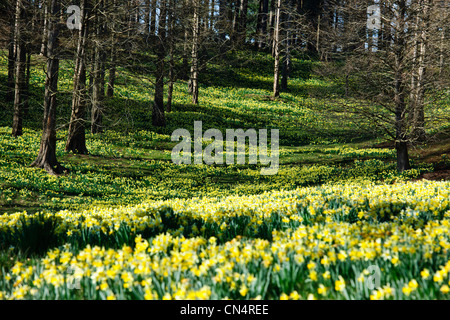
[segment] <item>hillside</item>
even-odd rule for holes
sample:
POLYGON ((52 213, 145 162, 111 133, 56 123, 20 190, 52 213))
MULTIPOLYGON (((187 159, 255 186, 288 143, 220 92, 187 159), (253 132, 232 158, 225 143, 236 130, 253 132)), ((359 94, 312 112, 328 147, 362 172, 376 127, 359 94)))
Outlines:
MULTIPOLYGON (((337 112, 333 107, 331 97, 345 95, 342 86, 336 79, 320 77, 315 71, 320 63, 295 57, 288 90, 277 99, 271 99, 271 55, 250 50, 235 52, 210 64, 200 77, 199 105, 191 104, 186 81, 180 80, 175 83, 173 106, 164 128, 151 126, 152 82, 135 76, 131 70, 119 69, 115 96, 106 102, 104 134, 87 134, 88 155, 76 155, 64 152, 70 109, 73 70, 71 60, 61 61, 57 122, 57 158, 70 172, 60 176, 50 176, 43 170, 28 167, 37 155, 40 143, 44 75, 42 58, 33 55, 29 111, 24 120, 24 135, 15 139, 11 135, 12 108, 0 97, 0 299, 255 299, 445 299, 449 290, 443 281, 448 281, 450 238, 450 184, 449 179, 450 143, 445 125, 428 133, 440 133, 435 140, 411 149, 412 170, 397 173, 394 145, 371 122, 357 116, 337 112), (176 165, 171 161, 171 151, 177 143, 170 140, 172 131, 181 128, 194 132, 194 121, 202 121, 203 129, 280 129, 279 168, 277 175, 260 175, 262 164, 176 165), (362 284, 374 265, 384 271, 380 286, 372 291, 362 284), (75 279, 84 290, 67 290, 75 279)), ((6 61, 2 53, 0 62, 0 92, 5 93, 6 61)), ((444 113, 450 106, 445 100, 438 109, 444 113)))

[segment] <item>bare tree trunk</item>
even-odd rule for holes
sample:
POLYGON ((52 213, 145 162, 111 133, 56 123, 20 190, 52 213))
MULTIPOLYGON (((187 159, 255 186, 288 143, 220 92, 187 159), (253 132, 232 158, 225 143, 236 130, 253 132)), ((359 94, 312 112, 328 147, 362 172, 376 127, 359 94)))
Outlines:
POLYGON ((143 0, 144 4, 144 35, 148 35, 149 34, 150 22, 151 2, 150 0, 149 0, 143 0))
POLYGON ((222 41, 226 39, 226 35, 227 15, 227 0, 219 0, 219 14, 217 26, 218 30, 219 37, 222 41))
POLYGON ((15 29, 16 52, 15 71, 15 78, 14 108, 12 134, 15 137, 23 135, 23 109, 25 104, 26 98, 26 42, 24 33, 25 21, 25 9, 23 0, 18 0, 16 4, 15 29))
POLYGON ((424 97, 424 78, 426 70, 426 62, 425 62, 427 47, 427 35, 426 30, 428 29, 429 17, 427 16, 429 9, 430 4, 425 2, 423 8, 423 18, 424 24, 421 29, 420 34, 420 43, 418 55, 418 64, 417 81, 415 89, 415 100, 413 114, 414 114, 413 121, 413 132, 412 134, 413 138, 419 141, 425 141, 426 136, 425 132, 424 97))
POLYGON ((192 101, 194 104, 198 104, 198 94, 199 90, 198 85, 198 68, 199 34, 199 0, 191 0, 194 7, 193 20, 193 33, 191 59, 190 86, 191 86, 190 90, 192 93, 192 101))
POLYGON ((172 108, 173 92, 175 80, 174 70, 174 66, 173 49, 169 49, 171 50, 170 56, 169 67, 169 72, 168 95, 167 106, 166 108, 167 112, 171 112, 172 108))
POLYGON ((424 118, 424 90, 423 85, 426 66, 425 64, 426 46, 427 39, 426 35, 427 23, 429 17, 425 16, 428 10, 427 4, 425 4, 423 0, 419 0, 418 6, 422 10, 417 15, 414 28, 413 51, 411 62, 411 71, 410 104, 409 108, 408 119, 412 126, 411 139, 418 141, 425 141, 424 118))
POLYGON ((276 13, 275 20, 276 18, 274 33, 274 56, 275 60, 274 65, 274 76, 273 93, 273 97, 275 98, 279 97, 280 93, 280 87, 279 83, 280 81, 279 77, 280 73, 280 23, 281 15, 280 10, 281 4, 281 0, 277 0, 276 7, 276 13))
POLYGON ((316 40, 315 51, 316 51, 318 55, 320 60, 323 60, 321 59, 320 48, 320 35, 321 29, 320 31, 321 21, 321 17, 319 14, 317 17, 317 25, 316 40))
POLYGON ((42 40, 40 54, 41 56, 45 56, 46 54, 46 48, 48 32, 48 1, 50 0, 43 0, 42 4, 43 8, 43 27, 42 40))
POLYGON ((276 3, 278 3, 278 0, 271 0, 270 7, 268 26, 270 31, 268 36, 270 41, 268 41, 270 45, 272 51, 272 56, 274 56, 275 52, 274 48, 275 46, 274 35, 276 16, 276 3))
POLYGON ((60 30, 59 19, 60 4, 58 0, 51 0, 50 15, 48 25, 47 63, 47 70, 45 86, 44 103, 43 132, 41 140, 40 147, 37 158, 30 166, 44 169, 51 174, 59 174, 67 170, 58 163, 56 156, 56 114, 57 102, 56 98, 58 86, 58 80, 59 60, 57 56, 59 28, 60 30))
MULTIPOLYGON (((112 21, 111 42, 110 56, 109 65, 109 73, 106 96, 110 98, 114 96, 114 91, 116 76, 116 54, 117 48, 116 48, 115 23, 116 22, 112 21)), ((147 22, 145 23, 146 27, 146 35, 148 35, 149 25, 148 17, 149 19, 150 1, 148 0, 148 4, 145 15, 147 18, 147 22)), ((113 0, 113 6, 116 7, 116 0, 113 0)))
POLYGON ((164 103, 164 76, 163 78, 164 70, 164 56, 160 53, 157 58, 158 60, 156 70, 156 78, 154 98, 154 105, 152 111, 152 125, 161 127, 165 126, 164 103))
POLYGON ((404 77, 405 59, 405 39, 404 34, 405 30, 406 0, 401 0, 399 3, 399 7, 396 25, 395 36, 395 65, 396 63, 395 72, 394 84, 395 93, 394 97, 395 107, 395 117, 396 139, 395 145, 397 153, 397 170, 400 172, 411 169, 410 168, 407 143, 408 139, 406 131, 405 116, 405 110, 406 106, 405 99, 405 85, 403 77, 404 77))
POLYGON ((246 41, 247 25, 248 2, 248 1, 249 0, 240 0, 239 13, 238 19, 237 34, 237 42, 239 46, 244 45, 246 41))
POLYGON ((290 54, 291 38, 291 15, 290 13, 286 13, 282 15, 285 18, 283 18, 285 26, 284 37, 285 35, 284 44, 285 42, 284 48, 283 67, 282 71, 281 88, 282 91, 286 91, 288 88, 288 80, 290 76, 291 68, 291 58, 290 54))
POLYGON ((86 146, 85 131, 86 99, 86 63, 85 59, 86 43, 88 35, 88 20, 85 18, 88 16, 86 4, 86 0, 82 0, 81 5, 81 28, 79 31, 79 35, 75 65, 74 83, 74 87, 72 101, 72 112, 70 120, 68 135, 68 139, 65 147, 65 151, 80 154, 89 154, 86 146))
POLYGON ((310 0, 308 1, 301 1, 303 2, 301 6, 303 12, 305 13, 306 17, 311 24, 312 25, 311 30, 311 36, 307 43, 307 51, 311 56, 315 56, 319 54, 318 50, 320 50, 320 26, 321 6, 324 0, 310 0), (312 35, 315 34, 314 38, 312 35))
POLYGON ((445 42, 445 26, 442 26, 441 35, 440 53, 439 62, 439 76, 441 77, 443 72, 444 66, 444 60, 445 48, 444 50, 445 42))
POLYGON ((103 20, 101 16, 101 8, 99 7, 96 11, 96 31, 94 55, 92 99, 91 122, 91 133, 95 134, 103 132, 102 124, 103 120, 104 104, 104 54, 102 41, 103 29, 103 20))
POLYGON ((15 34, 15 9, 13 5, 14 4, 10 4, 10 11, 9 9, 10 17, 10 34, 8 48, 8 76, 6 102, 14 102, 14 93, 15 87, 14 78, 15 66, 16 54, 15 49, 16 51, 15 34))
POLYGON ((397 170, 400 172, 411 169, 410 165, 407 142, 405 141, 398 141, 396 143, 397 163, 397 170))
POLYGON ((168 95, 166 109, 167 112, 171 112, 173 92, 174 85, 175 79, 175 72, 174 67, 175 69, 174 52, 174 17, 175 5, 174 0, 169 0, 168 17, 168 28, 169 36, 168 34, 169 50, 169 72, 168 95))
POLYGON ((258 18, 258 25, 257 29, 258 39, 258 48, 261 49, 266 46, 267 28, 268 14, 269 4, 269 0, 260 0, 260 4, 258 18))
POLYGON ((215 0, 208 0, 208 1, 210 4, 210 8, 209 25, 209 29, 212 33, 213 32, 215 16, 215 0))
POLYGON ((135 24, 135 29, 136 33, 135 34, 139 33, 140 31, 141 24, 140 23, 141 14, 140 5, 141 0, 135 0, 134 4, 135 10, 134 20, 135 24))
POLYGON ((28 115, 29 109, 29 86, 31 74, 31 49, 27 44, 26 49, 27 53, 26 62, 26 71, 24 89, 24 98, 23 115, 26 117, 28 115))
POLYGON ((419 22, 419 18, 417 15, 416 22, 414 28, 413 50, 412 57, 412 62, 411 83, 410 97, 411 109, 411 115, 412 115, 415 108, 415 100, 416 102, 415 95, 414 96, 417 80, 417 74, 416 72, 417 66, 418 44, 419 46, 418 35, 419 22))
POLYGON ((150 28, 150 35, 156 35, 156 18, 157 10, 156 12, 157 6, 157 0, 151 0, 151 11, 150 28))
MULTIPOLYGON (((188 30, 190 28, 185 27, 184 34, 183 50, 182 59, 182 69, 181 78, 184 80, 188 80, 190 79, 189 68, 189 57, 188 59, 189 53, 189 49, 188 45, 189 45, 188 41, 189 37, 188 30)), ((193 93, 190 90, 190 81, 189 84, 189 93, 193 93)))
POLYGON ((160 13, 158 27, 158 42, 156 50, 157 57, 157 61, 155 75, 156 81, 155 85, 154 100, 154 104, 152 110, 152 124, 155 126, 162 127, 166 125, 164 105, 164 70, 165 64, 164 60, 165 56, 166 25, 166 17, 167 13, 166 8, 167 4, 166 3, 167 0, 160 0, 160 13))
POLYGON ((385 20, 388 18, 386 6, 382 2, 380 5, 380 10, 381 16, 385 19, 381 19, 381 27, 379 31, 377 42, 377 50, 382 51, 386 50, 387 34, 387 28, 388 22, 385 20))
POLYGON ((113 42, 113 46, 111 47, 110 64, 109 69, 109 73, 107 89, 107 97, 113 97, 114 95, 114 91, 116 76, 116 50, 114 44, 114 39, 113 42))

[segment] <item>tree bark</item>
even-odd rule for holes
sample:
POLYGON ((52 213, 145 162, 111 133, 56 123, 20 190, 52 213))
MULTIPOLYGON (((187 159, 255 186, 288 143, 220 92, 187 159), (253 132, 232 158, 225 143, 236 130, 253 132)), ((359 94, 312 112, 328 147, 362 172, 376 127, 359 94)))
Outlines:
POLYGON ((151 0, 151 11, 150 28, 150 35, 156 35, 156 18, 157 10, 156 12, 157 6, 157 0, 151 0))
POLYGON ((408 140, 406 129, 406 122, 405 110, 406 106, 405 99, 405 85, 404 80, 405 58, 405 49, 406 45, 405 32, 406 0, 401 0, 399 3, 399 8, 395 33, 395 69, 394 86, 395 120, 396 138, 395 144, 397 155, 397 170, 400 172, 410 169, 407 144, 408 140))
POLYGON ((430 4, 424 1, 423 12, 423 23, 421 27, 420 34, 418 50, 417 69, 418 67, 416 84, 414 90, 415 90, 414 97, 415 98, 413 114, 413 128, 412 137, 416 140, 421 142, 425 141, 426 137, 425 129, 424 100, 424 80, 426 69, 426 62, 425 62, 427 47, 427 32, 429 20, 430 16, 427 16, 430 4))
POLYGON ((72 152, 78 154, 89 154, 86 145, 85 131, 86 101, 86 63, 85 59, 86 43, 88 35, 88 21, 86 18, 88 9, 86 6, 86 0, 82 0, 81 5, 81 29, 79 30, 79 34, 76 59, 75 63, 74 86, 72 100, 72 112, 70 120, 68 136, 65 148, 65 152, 72 152))
POLYGON ((29 110, 29 86, 31 75, 31 58, 32 54, 31 53, 31 49, 29 45, 27 45, 26 48, 27 55, 26 60, 26 71, 24 89, 24 98, 23 115, 25 118, 28 114, 29 110))
POLYGON ((47 40, 48 32, 48 1, 50 0, 43 0, 42 4, 43 8, 43 29, 41 47, 40 54, 41 56, 45 56, 46 54, 46 46, 48 39, 47 40))
POLYGON ((288 88, 288 80, 290 76, 291 66, 291 58, 290 54, 291 38, 290 22, 291 18, 290 13, 283 14, 284 18, 284 24, 286 25, 286 29, 284 32, 285 37, 284 44, 285 42, 284 48, 283 67, 282 71, 281 88, 282 91, 286 91, 288 88))
POLYGON ((444 60, 445 48, 444 50, 445 42, 445 26, 442 26, 441 35, 440 51, 439 62, 439 77, 441 77, 443 73, 444 67, 444 60))
POLYGON ((15 63, 16 58, 15 53, 16 46, 15 43, 15 7, 11 4, 9 9, 10 17, 10 34, 8 46, 8 74, 7 87, 6 102, 14 102, 14 95, 15 85, 14 81, 15 63))
POLYGON ((199 90, 198 85, 198 75, 199 69, 198 71, 199 37, 199 5, 198 0, 193 0, 192 3, 194 7, 193 20, 192 19, 193 25, 193 33, 191 57, 190 87, 190 90, 192 94, 192 103, 198 104, 198 94, 199 90))
POLYGON ((240 0, 239 12, 238 23, 238 28, 237 32, 238 40, 238 45, 242 46, 243 45, 244 45, 246 41, 247 25, 248 2, 248 0, 240 0))
POLYGON ((144 0, 144 35, 148 36, 147 35, 149 34, 150 22, 151 3, 151 1, 149 0, 144 0))
POLYGON ((167 13, 166 8, 166 0, 160 0, 160 13, 158 27, 158 41, 156 49, 157 59, 155 75, 156 83, 155 82, 154 102, 152 110, 152 125, 160 127, 164 127, 166 124, 164 109, 164 83, 165 51, 166 29, 166 17, 167 13))
POLYGON ((280 25, 281 13, 280 15, 281 0, 277 0, 276 7, 276 11, 275 20, 276 18, 274 33, 274 59, 275 57, 274 66, 274 74, 273 93, 273 97, 275 98, 279 97, 280 93, 279 77, 280 73, 280 25))
POLYGON ((51 0, 50 14, 49 18, 48 27, 47 60, 47 70, 45 86, 44 103, 43 132, 41 140, 40 147, 37 158, 30 166, 44 169, 49 173, 54 175, 62 173, 68 169, 61 166, 57 160, 56 155, 56 114, 57 102, 56 98, 58 87, 58 81, 59 59, 57 56, 58 44, 58 39, 60 27, 59 22, 60 0, 51 0))
POLYGON ((217 26, 219 37, 220 40, 224 41, 226 38, 226 34, 227 16, 227 0, 219 0, 219 14, 217 26))
POLYGON ((172 107, 172 103, 173 91, 175 79, 175 74, 174 45, 175 47, 174 38, 174 17, 175 5, 174 0, 169 0, 168 17, 168 31, 169 53, 169 74, 168 95, 166 109, 167 112, 171 112, 172 107))
POLYGON ((400 172, 411 169, 410 165, 407 142, 403 141, 399 141, 401 142, 396 142, 395 148, 396 146, 397 162, 397 170, 400 172))
POLYGON ((103 28, 103 18, 100 16, 101 8, 97 8, 96 13, 96 33, 94 53, 93 74, 92 102, 91 119, 91 133, 94 134, 103 132, 103 124, 102 126, 104 107, 104 85, 105 63, 104 64, 105 56, 102 42, 103 28))
POLYGON ((212 29, 214 29, 215 11, 215 0, 208 0, 210 7, 209 25, 209 29, 212 33, 214 30, 212 29))
POLYGON ((307 49, 308 53, 312 56, 317 56, 319 47, 318 41, 321 39, 319 38, 320 32, 320 22, 318 18, 321 16, 321 7, 324 0, 304 0, 302 6, 304 14, 305 13, 308 20, 311 24, 312 28, 315 32, 315 38, 311 37, 311 40, 307 42, 307 49))
POLYGON ((266 44, 267 30, 268 13, 269 5, 269 0, 260 0, 259 12, 258 17, 258 24, 257 28, 258 40, 258 46, 259 50, 264 48, 266 44))
POLYGON ((18 0, 16 4, 15 31, 16 50, 15 73, 15 77, 14 86, 15 90, 14 95, 14 111, 13 118, 12 135, 16 137, 23 135, 23 111, 26 99, 26 60, 27 56, 26 49, 26 43, 24 26, 25 12, 25 5, 23 0, 18 0))
POLYGON ((116 60, 116 54, 114 46, 111 49, 110 63, 109 70, 109 75, 108 79, 107 92, 106 94, 109 98, 114 96, 114 91, 116 76, 116 63, 115 58, 116 60))
POLYGON ((279 0, 271 0, 270 5, 269 17, 268 22, 268 26, 270 31, 268 36, 270 41, 268 41, 270 45, 272 55, 273 57, 275 52, 274 48, 275 44, 274 37, 275 24, 276 18, 276 4, 279 0))
MULTIPOLYGON (((112 21, 111 42, 111 46, 109 64, 109 74, 107 88, 106 96, 110 98, 114 96, 114 91, 116 76, 116 55, 117 55, 115 29, 115 23, 116 22, 112 21)), ((150 1, 148 0, 148 7, 147 5, 145 16, 149 19, 150 1)), ((146 35, 148 35, 149 26, 149 22, 147 18, 146 27, 146 35)), ((116 0, 113 0, 113 6, 116 6, 116 0)))

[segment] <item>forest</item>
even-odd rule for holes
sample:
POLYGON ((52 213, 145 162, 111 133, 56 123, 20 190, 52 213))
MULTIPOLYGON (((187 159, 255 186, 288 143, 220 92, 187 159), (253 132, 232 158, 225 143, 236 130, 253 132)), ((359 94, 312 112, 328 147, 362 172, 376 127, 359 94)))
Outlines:
POLYGON ((0 300, 446 300, 450 298, 450 132, 449 1, 431 0, 0 0, 0 300))

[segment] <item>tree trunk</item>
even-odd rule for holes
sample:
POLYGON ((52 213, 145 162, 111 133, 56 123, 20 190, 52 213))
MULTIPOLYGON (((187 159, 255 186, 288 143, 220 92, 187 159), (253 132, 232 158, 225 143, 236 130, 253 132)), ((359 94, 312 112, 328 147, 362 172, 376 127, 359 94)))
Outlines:
POLYGON ((57 92, 58 82, 59 60, 57 56, 59 28, 60 29, 59 20, 60 0, 51 0, 50 15, 48 25, 47 61, 47 69, 45 86, 44 103, 43 132, 41 140, 40 147, 37 158, 30 166, 44 169, 51 174, 60 174, 67 170, 58 163, 56 156, 56 114, 57 102, 56 98, 57 92))
POLYGON ((268 24, 270 32, 269 33, 269 40, 271 41, 268 41, 270 45, 272 56, 274 56, 275 52, 274 48, 275 44, 274 37, 275 24, 276 20, 276 3, 278 3, 278 0, 271 0, 270 7, 269 17, 268 24))
POLYGON ((156 12, 157 6, 157 0, 151 0, 151 11, 150 28, 150 35, 156 35, 156 18, 157 10, 156 12))
POLYGON ((154 105, 152 111, 152 124, 155 126, 161 127, 165 126, 164 101, 164 55, 162 50, 158 49, 157 59, 156 74, 155 73, 156 78, 154 98, 154 105))
POLYGON ((237 39, 239 47, 240 46, 244 45, 246 41, 247 25, 248 2, 248 1, 249 0, 240 0, 239 12, 238 23, 238 28, 237 32, 238 40, 237 39))
POLYGON ((262 25, 263 7, 263 0, 259 0, 258 12, 257 16, 256 27, 256 32, 257 38, 255 44, 259 49, 260 46, 262 30, 262 25))
POLYGON ((15 63, 16 58, 15 53, 16 46, 15 43, 15 9, 11 3, 9 13, 10 11, 10 34, 8 48, 8 76, 6 102, 14 102, 14 95, 15 85, 14 81, 15 63))
POLYGON ((89 154, 86 146, 85 131, 86 98, 86 64, 85 57, 86 43, 88 35, 88 26, 86 0, 82 0, 81 5, 81 28, 79 31, 79 35, 75 65, 74 83, 74 87, 72 101, 72 112, 69 126, 68 139, 66 143, 65 150, 67 152, 72 152, 78 154, 89 154))
POLYGON ((168 96, 166 108, 166 112, 171 112, 173 92, 174 85, 175 79, 175 74, 174 47, 175 43, 174 42, 174 9, 175 11, 174 2, 176 0, 169 0, 168 19, 168 28, 169 36, 168 34, 169 50, 169 73, 168 96))
POLYGON ((110 58, 108 71, 109 71, 108 81, 107 86, 106 96, 110 98, 114 96, 114 92, 116 77, 116 49, 114 44, 114 40, 113 39, 113 44, 111 48, 110 58))
POLYGON ((285 38, 284 42, 285 42, 284 50, 283 65, 282 73, 281 86, 281 90, 285 92, 288 88, 288 79, 290 75, 291 64, 290 49, 291 44, 290 42, 291 36, 290 25, 290 21, 291 17, 290 14, 283 14, 286 26, 286 30, 284 32, 285 38))
POLYGON ((275 20, 276 18, 274 33, 274 59, 275 57, 274 66, 274 76, 273 93, 273 97, 275 98, 279 97, 280 93, 279 79, 280 71, 280 22, 281 16, 280 12, 281 0, 277 0, 276 7, 276 13, 275 20))
POLYGON ((267 29, 268 13, 269 5, 269 0, 260 0, 260 5, 258 19, 258 25, 257 29, 258 39, 258 47, 259 49, 263 49, 266 45, 267 29))
POLYGON ((323 0, 309 0, 307 1, 303 1, 302 10, 305 13, 308 20, 311 24, 312 28, 311 32, 315 31, 315 37, 311 37, 310 41, 307 42, 307 49, 308 53, 312 56, 317 56, 319 48, 320 32, 320 23, 319 18, 321 14, 321 7, 323 0))
POLYGON ((29 86, 31 75, 31 48, 28 46, 26 46, 27 55, 26 60, 26 71, 24 89, 24 100, 23 115, 26 117, 28 115, 29 109, 29 86))
POLYGON ((416 84, 414 88, 415 92, 414 96, 415 98, 413 114, 413 130, 412 135, 415 140, 423 142, 426 137, 425 130, 424 101, 424 78, 426 70, 426 64, 425 60, 427 48, 427 35, 426 31, 428 28, 429 16, 427 16, 429 8, 429 4, 425 3, 423 7, 423 19, 424 23, 421 27, 420 36, 420 44, 418 48, 418 56, 417 67, 418 67, 416 84))
POLYGON ((15 73, 15 77, 14 108, 12 134, 15 137, 23 135, 23 113, 26 97, 26 60, 27 56, 26 51, 26 42, 24 34, 24 27, 25 9, 23 0, 18 0, 16 4, 15 31, 16 50, 15 73))
MULTIPOLYGON (((184 80, 189 80, 190 76, 189 71, 190 73, 189 64, 189 57, 188 59, 189 53, 189 49, 188 44, 189 38, 188 29, 190 28, 185 27, 184 30, 183 55, 182 53, 182 65, 181 78, 184 80)), ((188 92, 191 93, 191 91, 188 92)))
POLYGON ((46 54, 46 48, 48 32, 48 1, 50 0, 43 0, 42 4, 43 8, 43 29, 41 47, 40 54, 41 56, 45 56, 46 54))
POLYGON ((214 32, 214 28, 215 12, 215 0, 208 0, 208 1, 210 5, 210 9, 209 26, 209 30, 212 32, 214 32))
POLYGON ((169 64, 170 64, 169 69, 169 74, 168 95, 167 106, 166 108, 167 112, 171 112, 172 107, 173 93, 175 79, 174 78, 174 64, 173 53, 171 53, 169 64))
MULTIPOLYGON (((378 32, 377 47, 377 51, 382 51, 385 49, 386 43, 386 30, 385 24, 386 26, 386 20, 385 22, 382 18, 381 23, 381 27, 379 31, 378 32)), ((380 5, 380 12, 382 17, 387 18, 385 6, 382 2, 380 5)))
POLYGON ((440 51, 439 64, 439 76, 441 77, 443 73, 444 65, 444 60, 445 48, 444 50, 445 42, 445 26, 442 26, 441 35, 440 51))
POLYGON ((317 25, 316 38, 315 51, 319 57, 320 60, 323 60, 321 59, 320 48, 320 35, 321 29, 320 31, 321 21, 321 17, 319 14, 317 17, 317 25))
POLYGON ((147 35, 149 34, 150 22, 151 3, 151 1, 149 0, 144 0, 144 35, 148 36, 147 35))
POLYGON ((396 140, 395 145, 397 153, 397 170, 400 172, 410 169, 410 166, 408 154, 408 147, 407 145, 408 139, 406 131, 406 123, 405 109, 406 105, 405 100, 405 87, 404 78, 406 46, 405 31, 406 5, 406 0, 401 0, 399 3, 399 14, 395 33, 395 69, 394 88, 395 118, 396 140))
POLYGON ((219 37, 220 40, 224 41, 226 38, 226 34, 227 16, 227 0, 219 0, 219 14, 217 26, 219 37))
POLYGON ((393 40, 392 27, 391 29, 392 17, 392 13, 389 8, 389 4, 385 5, 384 5, 382 1, 381 13, 382 17, 386 17, 387 21, 381 20, 383 21, 382 28, 382 34, 383 34, 381 50, 388 51, 391 49, 393 40))
POLYGON ((199 9, 199 5, 198 0, 193 0, 192 3, 194 7, 193 22, 193 33, 191 59, 190 86, 190 90, 192 93, 192 103, 198 104, 198 90, 199 92, 198 83, 198 62, 199 40, 199 15, 198 11, 199 9))
POLYGON ((167 13, 166 8, 166 0, 160 0, 160 13, 158 27, 158 42, 156 50, 157 52, 157 59, 155 75, 156 82, 155 85, 154 100, 154 104, 152 110, 152 123, 154 126, 163 127, 166 125, 164 109, 164 70, 165 64, 164 60, 165 56, 166 24, 166 17, 167 13))
POLYGON ((397 160, 397 170, 400 172, 411 169, 410 164, 408 153, 408 151, 407 142, 401 141, 403 142, 396 142, 395 148, 396 146, 397 160))
POLYGON ((107 97, 113 97, 114 95, 114 91, 116 76, 116 66, 115 57, 116 55, 114 45, 111 49, 111 55, 110 60, 109 73, 107 89, 107 97))
POLYGON ((91 118, 91 133, 95 134, 103 132, 103 128, 102 121, 103 123, 104 101, 104 65, 104 55, 103 46, 101 42, 103 33, 103 20, 100 16, 100 12, 101 8, 98 8, 96 14, 96 34, 94 54, 93 81, 92 103, 91 118))
MULTIPOLYGON (((113 20, 112 22, 111 43, 110 57, 109 64, 109 73, 106 96, 110 98, 114 96, 114 91, 116 76, 116 48, 117 42, 116 44, 115 29, 115 24, 113 20)), ((149 25, 148 17, 149 19, 150 1, 148 0, 148 6, 146 7, 146 11, 145 16, 147 17, 146 28, 146 35, 148 35, 149 25)), ((116 0, 113 0, 113 6, 116 6, 116 0)))

